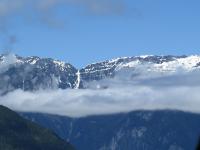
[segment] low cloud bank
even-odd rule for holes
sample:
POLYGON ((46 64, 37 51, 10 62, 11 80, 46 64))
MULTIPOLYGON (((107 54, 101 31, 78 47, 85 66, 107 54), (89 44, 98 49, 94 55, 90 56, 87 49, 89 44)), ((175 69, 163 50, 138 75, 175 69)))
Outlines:
POLYGON ((38 112, 62 115, 74 117, 78 117, 90 115, 109 114, 143 109, 146 110, 169 109, 173 109, 187 111, 191 112, 200 113, 200 87, 199 72, 193 72, 189 73, 179 73, 171 75, 144 79, 130 80, 119 79, 119 78, 107 80, 103 80, 98 82, 92 83, 93 87, 98 86, 108 87, 103 89, 94 88, 90 89, 86 89, 72 90, 73 89, 62 90, 58 89, 54 90, 45 90, 34 92, 25 92, 21 90, 17 90, 10 93, 4 96, 0 97, 0 104, 4 105, 10 108, 18 111, 29 112, 38 112))

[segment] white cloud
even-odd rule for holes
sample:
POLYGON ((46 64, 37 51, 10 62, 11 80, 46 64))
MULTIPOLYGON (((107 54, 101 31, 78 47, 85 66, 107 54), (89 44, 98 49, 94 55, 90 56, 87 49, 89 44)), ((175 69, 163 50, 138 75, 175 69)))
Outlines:
MULTIPOLYGON (((183 84, 179 84, 180 80, 176 83, 176 80, 167 80, 172 84, 162 85, 166 82, 167 78, 165 78, 161 81, 160 79, 158 80, 160 84, 156 83, 157 84, 151 83, 145 84, 142 82, 135 83, 130 81, 130 84, 126 84, 127 82, 113 80, 111 81, 107 80, 107 85, 113 85, 106 89, 85 89, 73 90, 69 89, 65 90, 49 90, 33 92, 26 92, 19 90, 10 93, 4 96, 0 97, 0 104, 4 105, 10 108, 18 111, 33 112, 39 112, 46 113, 63 115, 75 117, 85 116, 89 115, 108 114, 144 109, 145 110, 168 109, 173 109, 187 111, 191 112, 200 113, 200 88, 199 81, 195 80, 200 76, 191 74, 188 74, 188 76, 194 75, 193 76, 190 81, 188 81, 183 84), (194 84, 189 84, 193 80, 199 82, 194 84)), ((179 77, 184 79, 186 75, 179 75, 179 77)), ((174 75, 174 79, 177 77, 174 75)))
POLYGON ((11 65, 15 64, 17 61, 17 59, 15 55, 11 53, 8 54, 2 57, 2 61, 0 63, 0 73, 5 72, 9 67, 11 65))

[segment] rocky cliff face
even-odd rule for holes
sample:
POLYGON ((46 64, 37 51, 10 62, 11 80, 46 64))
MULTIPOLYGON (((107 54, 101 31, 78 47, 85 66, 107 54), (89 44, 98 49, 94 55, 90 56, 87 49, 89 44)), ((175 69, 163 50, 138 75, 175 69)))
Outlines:
POLYGON ((64 89, 69 88, 74 88, 76 85, 77 77, 76 72, 77 74, 77 69, 70 64, 55 60, 46 58, 43 59, 38 57, 30 57, 24 58, 14 55, 8 54, 10 55, 4 56, 5 55, 0 56, 0 83, 1 81, 0 89, 4 92, 5 92, 17 89, 21 89, 26 91, 29 90, 34 90, 52 88, 60 88, 64 89))

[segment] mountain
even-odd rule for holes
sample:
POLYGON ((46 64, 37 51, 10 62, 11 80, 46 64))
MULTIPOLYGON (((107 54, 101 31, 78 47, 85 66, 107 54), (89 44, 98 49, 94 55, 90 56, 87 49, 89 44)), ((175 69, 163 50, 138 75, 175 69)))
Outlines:
MULTIPOLYGON (((12 54, 0 55, 0 89, 1 95, 17 89, 21 89, 25 91, 33 91, 43 89, 61 89, 100 88, 109 88, 108 83, 115 84, 115 78, 118 87, 122 82, 124 87, 132 81, 135 85, 139 81, 146 84, 160 84, 159 78, 163 82, 163 86, 169 85, 169 81, 173 82, 177 80, 174 84, 179 84, 184 87, 183 83, 190 83, 192 78, 192 83, 190 87, 198 85, 197 79, 199 75, 190 76, 191 72, 198 72, 200 68, 200 56, 144 56, 124 57, 91 64, 81 69, 77 69, 71 64, 48 58, 30 57, 22 57, 12 54), (181 72, 181 79, 179 74, 172 80, 169 75, 175 75, 181 72), (168 78, 162 78, 166 76, 168 78)), ((178 111, 166 111, 136 111, 128 113, 111 115, 104 115, 76 118, 58 116, 42 114, 28 113, 22 113, 21 115, 28 119, 55 131, 60 137, 76 146, 80 150, 133 150, 190 150, 195 148, 200 131, 200 115, 178 111)), ((189 97, 192 98, 191 93, 187 93, 189 97)))
POLYGON ((194 150, 197 144, 200 133, 200 115, 178 111, 166 110, 160 111, 135 111, 128 113, 109 115, 92 116, 88 117, 76 118, 72 118, 60 116, 43 114, 35 113, 21 113, 22 116, 39 124, 53 130, 64 139, 70 141, 79 150, 88 150, 86 149, 95 150, 149 150, 194 150))
POLYGON ((8 55, 1 55, 0 58, 0 83, 1 81, 0 89, 4 92, 11 91, 17 89, 22 89, 26 91, 51 88, 60 88, 64 89, 69 88, 75 88, 76 84, 77 77, 76 72, 77 74, 77 69, 68 63, 66 63, 48 58, 30 57, 24 58, 16 55, 10 54, 8 55))
POLYGON ((17 113, 14 112, 5 107, 1 106, 0 107, 0 149, 3 150, 74 150, 74 149, 71 145, 60 138, 52 132, 51 131, 47 129, 20 117, 17 113))
POLYGON ((197 145, 196 150, 200 150, 200 139, 197 145))
POLYGON ((77 69, 71 64, 49 58, 29 57, 22 57, 12 54, 8 54, 6 55, 0 55, 0 89, 3 94, 16 89, 21 89, 27 91, 42 89, 57 88, 65 89, 70 88, 74 89, 81 88, 89 88, 88 84, 93 81, 98 81, 104 79, 108 79, 113 78, 120 74, 124 72, 129 72, 131 78, 135 78, 142 75, 159 73, 160 75, 172 73, 179 71, 188 72, 200 69, 200 56, 195 55, 193 56, 146 56, 124 57, 91 64, 81 69, 77 69))

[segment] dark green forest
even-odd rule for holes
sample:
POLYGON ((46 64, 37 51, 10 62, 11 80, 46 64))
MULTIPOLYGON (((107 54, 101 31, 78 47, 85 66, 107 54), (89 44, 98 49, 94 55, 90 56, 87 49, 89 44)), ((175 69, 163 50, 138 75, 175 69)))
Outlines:
POLYGON ((16 113, 2 106, 0 106, 0 150, 74 150, 74 148, 68 143, 64 141, 51 131, 47 129, 37 125, 21 117, 16 113))

